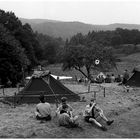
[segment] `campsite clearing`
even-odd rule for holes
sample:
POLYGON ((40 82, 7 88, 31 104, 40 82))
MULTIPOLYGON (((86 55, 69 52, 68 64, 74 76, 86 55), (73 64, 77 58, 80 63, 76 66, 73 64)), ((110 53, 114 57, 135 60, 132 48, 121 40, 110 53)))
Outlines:
MULTIPOLYGON (((127 93, 122 86, 118 86, 117 84, 100 84, 104 87, 106 87, 106 94, 104 98, 103 93, 103 89, 93 85, 91 88, 92 92, 87 93, 87 86, 79 84, 77 85, 65 85, 69 88, 74 91, 76 90, 86 92, 80 95, 86 97, 87 102, 70 102, 71 106, 75 109, 74 113, 77 114, 81 113, 88 102, 89 98, 94 95, 93 91, 97 90, 97 101, 101 107, 104 111, 105 115, 111 119, 114 119, 115 121, 111 126, 107 126, 108 131, 104 132, 93 125, 89 124, 84 121, 82 117, 80 117, 81 127, 79 128, 69 128, 59 127, 58 125, 56 116, 53 117, 52 121, 42 123, 34 118, 35 104, 29 104, 31 105, 26 104, 20 105, 15 108, 6 104, 0 103, 0 114, 1 112, 0 121, 0 138, 140 138, 140 118, 139 120, 140 113, 140 88, 131 89, 127 93)), ((11 88, 10 90, 6 89, 6 93, 7 95, 11 93, 11 88)), ((55 104, 51 104, 54 111, 56 108, 55 104)))

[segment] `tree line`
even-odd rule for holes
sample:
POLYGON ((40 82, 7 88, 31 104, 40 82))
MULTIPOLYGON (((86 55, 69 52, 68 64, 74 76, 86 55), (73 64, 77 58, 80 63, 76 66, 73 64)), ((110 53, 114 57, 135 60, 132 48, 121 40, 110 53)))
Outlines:
POLYGON ((36 65, 39 65, 42 60, 46 60, 49 63, 54 63, 57 55, 58 51, 56 51, 63 42, 61 38, 54 38, 46 35, 46 36, 33 31, 31 27, 28 23, 22 25, 21 21, 15 15, 13 12, 5 12, 4 10, 0 10, 0 84, 6 85, 10 81, 12 84, 12 86, 16 86, 16 84, 22 80, 23 76, 23 71, 25 75, 25 72, 29 73, 36 65))
POLYGON ((117 54, 125 54, 125 55, 133 53, 140 51, 140 47, 136 45, 140 44, 140 31, 136 30, 132 30, 117 28, 116 30, 112 31, 97 31, 99 32, 92 31, 85 35, 83 35, 80 33, 78 33, 71 38, 70 40, 66 40, 65 46, 62 58, 63 66, 63 70, 70 69, 75 69, 82 73, 84 76, 90 80, 92 80, 92 76, 94 71, 96 70, 105 71, 109 71, 110 69, 117 68, 116 62, 121 60, 119 60, 117 56, 119 55, 117 54), (98 64, 96 64, 96 60, 98 60, 101 62, 98 64))
POLYGON ((63 63, 63 70, 75 68, 75 69, 80 71, 84 76, 90 79, 92 70, 97 70, 101 69, 106 71, 113 67, 116 67, 116 62, 117 60, 115 56, 116 53, 124 53, 129 54, 138 51, 137 44, 140 44, 140 31, 136 30, 131 30, 118 28, 113 31, 91 31, 85 35, 78 33, 70 38, 64 41, 61 37, 57 38, 51 37, 52 36, 42 34, 32 30, 31 26, 27 23, 23 25, 16 15, 12 12, 5 12, 4 10, 0 10, 0 70, 0 83, 6 85, 8 81, 11 81, 12 86, 16 86, 17 83, 22 81, 23 77, 26 71, 28 74, 35 66, 40 65, 47 65, 55 63, 63 63), (100 65, 96 65, 94 61, 98 59, 100 60, 100 65), (81 70, 84 66, 86 70, 86 73, 81 70), (125 44, 134 44, 132 45, 123 45, 125 44))

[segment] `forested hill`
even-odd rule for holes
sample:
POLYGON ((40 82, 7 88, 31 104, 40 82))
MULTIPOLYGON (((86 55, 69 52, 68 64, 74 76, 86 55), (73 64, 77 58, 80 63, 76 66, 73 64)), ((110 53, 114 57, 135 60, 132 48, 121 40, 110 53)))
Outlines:
MULTIPOLYGON (((76 50, 75 52, 80 54, 80 65, 82 60, 82 64, 86 61, 81 58, 81 52, 83 52, 83 46, 85 50, 84 55, 89 56, 87 52, 91 52, 90 49, 98 48, 99 45, 101 49, 105 48, 105 51, 111 48, 113 50, 109 51, 112 53, 113 57, 117 55, 124 54, 130 54, 135 53, 139 51, 140 53, 139 43, 140 45, 140 30, 129 30, 134 28, 138 29, 139 25, 131 26, 132 25, 126 26, 121 25, 123 24, 113 24, 117 26, 110 25, 106 26, 95 25, 90 25, 78 22, 62 22, 50 20, 44 20, 36 19, 32 20, 20 19, 12 12, 5 12, 4 10, 0 10, 0 71, 0 84, 5 85, 6 87, 10 86, 15 87, 19 83, 24 83, 23 77, 31 73, 32 70, 38 65, 47 65, 57 63, 65 63, 65 55, 68 59, 68 62, 73 62, 73 57, 71 60, 69 56, 73 56, 73 48, 74 46, 76 50), (113 31, 96 31, 99 30, 109 30, 108 26, 111 26, 110 30, 113 30, 113 28, 120 27, 113 31), (72 55, 68 53, 70 48, 72 51, 72 55), (72 36, 64 41, 61 37, 66 38, 72 36), (122 28, 130 27, 127 29, 122 29, 122 28), (36 29, 39 32, 35 32, 36 29), (81 51, 78 49, 81 48, 81 51), (58 36, 57 38, 54 36, 58 36)), ((64 65, 69 67, 69 65, 64 65)), ((77 54, 74 56, 78 56, 77 54)), ((84 58, 86 56, 82 56, 84 58)))
POLYGON ((69 38, 78 33, 86 34, 90 31, 95 30, 93 31, 97 31, 104 30, 102 31, 111 30, 115 30, 116 28, 129 29, 136 29, 140 30, 140 25, 136 24, 122 24, 118 23, 106 25, 97 25, 87 24, 80 22, 65 22, 53 20, 41 19, 26 19, 20 18, 20 19, 23 24, 28 23, 29 23, 34 31, 39 31, 37 32, 41 33, 56 37, 62 37, 64 39, 69 38))

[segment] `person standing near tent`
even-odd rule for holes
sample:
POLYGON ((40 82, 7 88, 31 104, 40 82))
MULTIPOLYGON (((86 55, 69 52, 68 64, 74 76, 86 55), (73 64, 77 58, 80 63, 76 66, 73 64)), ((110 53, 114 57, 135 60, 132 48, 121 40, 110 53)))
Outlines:
POLYGON ((44 95, 40 95, 39 100, 40 98, 40 103, 37 104, 36 109, 35 116, 36 114, 36 119, 39 120, 47 120, 45 121, 51 120, 51 107, 49 103, 45 102, 45 100, 44 95))
POLYGON ((93 123, 95 124, 99 127, 104 131, 108 130, 107 129, 106 127, 99 123, 96 119, 99 117, 103 119, 107 124, 107 125, 111 125, 114 121, 115 120, 110 121, 106 118, 104 114, 102 109, 100 108, 99 107, 95 102, 95 99, 92 98, 90 101, 90 103, 86 106, 84 114, 84 118, 86 122, 93 123))
POLYGON ((114 83, 115 81, 115 77, 113 73, 110 78, 111 78, 111 83, 114 83))
POLYGON ((115 81, 119 83, 119 82, 123 82, 122 81, 121 75, 117 74, 119 75, 115 78, 115 81))
POLYGON ((78 117, 79 116, 74 116, 72 112, 73 111, 72 107, 68 104, 67 103, 67 98, 66 97, 62 97, 61 100, 62 103, 61 106, 58 107, 56 112, 58 117, 58 121, 60 126, 73 127, 79 126, 78 125, 78 121, 77 123, 78 117))
POLYGON ((124 71, 123 80, 123 84, 126 84, 129 78, 129 75, 127 69, 124 71))

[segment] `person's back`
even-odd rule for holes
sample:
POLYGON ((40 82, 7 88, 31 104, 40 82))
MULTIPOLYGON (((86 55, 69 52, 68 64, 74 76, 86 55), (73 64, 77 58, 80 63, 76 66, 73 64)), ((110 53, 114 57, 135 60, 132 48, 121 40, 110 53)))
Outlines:
POLYGON ((36 108, 38 109, 39 113, 39 114, 41 117, 45 117, 51 114, 51 111, 50 104, 45 102, 46 103, 41 103, 37 104, 36 108))
POLYGON ((51 107, 49 103, 45 102, 44 96, 42 94, 39 99, 40 99, 40 103, 38 103, 36 107, 36 111, 35 114, 37 119, 40 120, 45 120, 43 119, 47 120, 51 120, 51 107))
POLYGON ((60 114, 59 114, 58 118, 58 122, 60 126, 69 126, 70 122, 70 116, 66 113, 62 113, 60 114))

